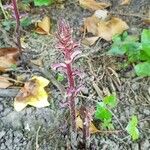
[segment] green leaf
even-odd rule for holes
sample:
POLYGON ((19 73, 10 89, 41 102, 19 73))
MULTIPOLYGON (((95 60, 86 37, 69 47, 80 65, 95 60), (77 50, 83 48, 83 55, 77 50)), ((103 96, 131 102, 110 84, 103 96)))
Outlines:
POLYGON ((112 94, 112 95, 104 97, 104 101, 103 99, 104 104, 108 105, 113 108, 114 107, 117 105, 117 101, 116 96, 112 94))
POLYGON ((126 129, 128 133, 128 135, 129 133, 133 141, 139 138, 139 131, 137 127, 138 121, 137 116, 133 115, 131 118, 131 119, 128 124, 126 128, 126 129))
POLYGON ((59 81, 60 82, 64 80, 64 75, 59 73, 58 73, 57 77, 57 81, 59 81))
POLYGON ((43 5, 47 6, 53 3, 55 1, 53 0, 34 0, 35 7, 36 6, 43 6, 43 5))
POLYGON ((102 102, 101 102, 97 104, 97 106, 95 114, 95 118, 98 119, 103 120, 101 121, 107 120, 111 120, 112 119, 112 115, 110 111, 106 108, 106 105, 102 102))
POLYGON ((138 40, 137 37, 133 36, 129 36, 126 31, 122 36, 120 35, 114 36, 113 39, 113 43, 111 48, 108 52, 108 54, 115 55, 123 55, 127 53, 128 52, 129 54, 130 50, 132 53, 132 51, 136 51, 139 47, 139 43, 136 41, 138 40))
POLYGON ((141 42, 144 43, 150 43, 150 29, 143 29, 141 36, 141 42))
POLYGON ((142 32, 141 37, 142 47, 141 54, 142 52, 141 59, 142 61, 144 55, 144 58, 146 58, 146 60, 150 61, 150 29, 144 29, 142 32))
POLYGON ((150 62, 145 62, 138 64, 134 67, 135 71, 138 76, 144 76, 142 77, 149 76, 150 76, 150 62))

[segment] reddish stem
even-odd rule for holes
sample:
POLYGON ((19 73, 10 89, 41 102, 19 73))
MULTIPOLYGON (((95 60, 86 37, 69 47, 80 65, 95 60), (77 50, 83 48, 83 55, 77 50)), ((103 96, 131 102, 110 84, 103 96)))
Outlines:
POLYGON ((74 95, 75 96, 74 88, 75 90, 74 79, 72 72, 72 68, 71 63, 68 64, 66 64, 67 71, 68 81, 69 89, 72 89, 73 90, 72 94, 69 98, 68 100, 69 102, 70 108, 69 106, 70 110, 71 121, 72 127, 72 129, 75 133, 76 131, 76 114, 75 99, 74 95))
POLYGON ((20 35, 20 17, 19 12, 17 6, 17 1, 16 0, 12 0, 12 1, 14 12, 16 19, 16 29, 15 29, 17 41, 17 45, 21 53, 21 48, 20 35))

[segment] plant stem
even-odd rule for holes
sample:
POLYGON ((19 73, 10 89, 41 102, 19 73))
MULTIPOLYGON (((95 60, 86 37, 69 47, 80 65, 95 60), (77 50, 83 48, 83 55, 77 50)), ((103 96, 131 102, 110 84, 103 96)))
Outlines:
POLYGON ((21 53, 21 48, 20 35, 20 17, 19 12, 17 6, 17 1, 15 0, 11 0, 13 5, 15 17, 16 19, 16 29, 15 29, 17 41, 17 45, 21 53))
MULTIPOLYGON (((70 114, 72 127, 73 132, 76 132, 76 113, 75 100, 74 95, 75 97, 75 92, 74 91, 70 94, 72 94, 69 98, 69 102, 70 108, 69 106, 70 110, 70 114)), ((74 78, 72 73, 72 69, 71 62, 70 64, 66 64, 67 70, 68 81, 69 89, 70 89, 74 90, 75 86, 74 88, 75 85, 74 84, 74 78)))
POLYGON ((2 2, 1 0, 0 1, 0 7, 5 18, 5 19, 9 19, 8 18, 3 7, 2 2))

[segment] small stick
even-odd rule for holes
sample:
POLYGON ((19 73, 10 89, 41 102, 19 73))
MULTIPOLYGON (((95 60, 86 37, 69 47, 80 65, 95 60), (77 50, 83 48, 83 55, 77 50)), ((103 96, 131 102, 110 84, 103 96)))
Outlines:
POLYGON ((111 11, 110 14, 120 15, 124 16, 128 16, 141 18, 144 19, 149 17, 147 16, 146 16, 138 14, 134 14, 130 13, 132 14, 126 13, 122 12, 124 13, 122 13, 111 11))
POLYGON ((40 129, 41 129, 41 127, 40 125, 37 131, 36 138, 36 150, 39 150, 38 138, 40 129))

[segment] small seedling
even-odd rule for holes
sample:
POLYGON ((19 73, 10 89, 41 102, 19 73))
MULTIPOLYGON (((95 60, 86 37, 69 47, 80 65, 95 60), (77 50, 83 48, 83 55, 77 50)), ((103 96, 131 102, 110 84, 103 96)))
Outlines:
POLYGON ((113 41, 113 42, 111 49, 107 53, 115 56, 122 56, 124 55, 128 57, 128 64, 132 63, 136 64, 134 68, 135 69, 135 73, 139 76, 144 76, 142 77, 149 76, 150 76, 150 29, 144 29, 141 34, 141 40, 134 36, 128 35, 126 31, 123 35, 118 35, 114 36, 113 41))
POLYGON ((99 102, 96 107, 95 118, 100 120, 102 121, 102 125, 104 128, 113 129, 112 118, 112 114, 109 109, 110 108, 114 108, 117 104, 116 97, 115 95, 112 95, 104 97, 103 102, 99 102))
POLYGON ((137 116, 133 115, 131 118, 131 119, 128 124, 126 128, 126 129, 128 133, 131 137, 133 141, 138 139, 139 137, 139 131, 137 127, 138 121, 137 116))

